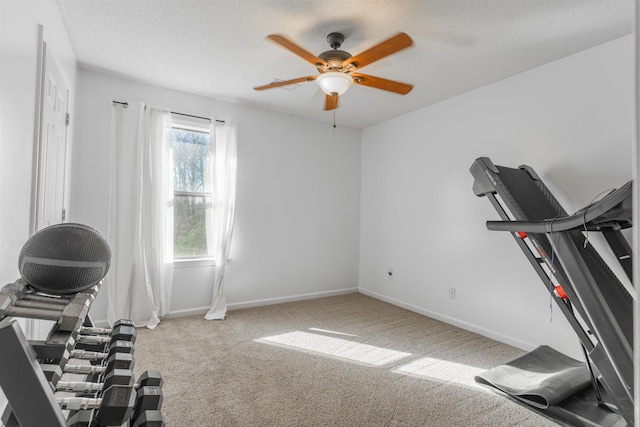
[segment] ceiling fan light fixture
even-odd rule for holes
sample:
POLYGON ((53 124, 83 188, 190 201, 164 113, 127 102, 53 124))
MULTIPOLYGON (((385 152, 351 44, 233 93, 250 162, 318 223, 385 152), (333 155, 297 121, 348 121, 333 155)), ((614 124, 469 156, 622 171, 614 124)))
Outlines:
POLYGON ((328 95, 336 94, 339 96, 343 94, 353 83, 353 77, 349 74, 341 72, 330 71, 320 75, 316 78, 316 81, 323 92, 328 95))

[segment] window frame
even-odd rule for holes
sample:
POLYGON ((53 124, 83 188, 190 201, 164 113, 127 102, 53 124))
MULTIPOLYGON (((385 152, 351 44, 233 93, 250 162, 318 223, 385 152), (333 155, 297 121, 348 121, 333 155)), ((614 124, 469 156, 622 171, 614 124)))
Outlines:
MULTIPOLYGON (((171 133, 175 130, 190 132, 207 134, 209 137, 209 144, 211 144, 212 137, 211 133, 210 120, 173 113, 171 115, 171 133)), ((203 254, 191 256, 176 256, 174 250, 173 259, 174 267, 212 266, 216 266, 214 255, 203 254)), ((204 191, 200 192, 177 190, 174 188, 173 192, 174 202, 174 210, 175 208, 175 197, 198 197, 209 198, 213 204, 213 191, 208 192, 204 191)), ((173 162, 174 174, 175 172, 175 156, 173 162)), ((174 214, 174 229, 175 227, 175 212, 174 214)))

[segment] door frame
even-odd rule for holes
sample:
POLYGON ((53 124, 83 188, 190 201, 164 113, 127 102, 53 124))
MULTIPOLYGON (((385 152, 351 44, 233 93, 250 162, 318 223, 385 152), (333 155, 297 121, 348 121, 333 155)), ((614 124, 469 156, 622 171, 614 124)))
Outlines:
MULTIPOLYGON (((40 24, 38 28, 38 47, 36 93, 34 123, 34 139, 31 198, 29 230, 30 237, 38 231, 38 217, 41 201, 41 194, 43 171, 40 164, 42 156, 43 142, 45 135, 45 130, 43 125, 47 70, 47 55, 50 54, 50 60, 58 70, 66 87, 71 88, 69 81, 60 63, 50 50, 44 36, 44 26, 40 24)), ((61 204, 64 212, 66 210, 66 198, 68 162, 68 142, 69 134, 68 127, 65 131, 63 176, 61 192, 61 204)), ((65 108, 65 115, 68 116, 72 93, 68 92, 65 108)), ((61 221, 65 222, 64 213, 61 221)))

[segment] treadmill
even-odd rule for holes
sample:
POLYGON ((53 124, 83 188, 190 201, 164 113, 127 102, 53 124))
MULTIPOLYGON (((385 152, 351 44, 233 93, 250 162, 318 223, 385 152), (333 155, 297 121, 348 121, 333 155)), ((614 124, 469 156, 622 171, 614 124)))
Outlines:
MULTIPOLYGON (((632 249, 620 230, 632 227, 632 185, 631 181, 573 214, 568 214, 562 207, 532 168, 526 165, 515 168, 496 166, 487 156, 476 159, 469 170, 474 178, 473 191, 476 196, 488 198, 500 216, 501 221, 486 221, 489 230, 510 232, 579 338, 592 379, 592 385, 558 403, 543 409, 523 404, 546 417, 563 425, 584 426, 633 426, 634 401, 633 332, 633 297, 588 239, 590 233, 601 233, 621 267, 621 271, 632 281, 632 249)), ((522 400, 506 395, 522 405, 522 400)))

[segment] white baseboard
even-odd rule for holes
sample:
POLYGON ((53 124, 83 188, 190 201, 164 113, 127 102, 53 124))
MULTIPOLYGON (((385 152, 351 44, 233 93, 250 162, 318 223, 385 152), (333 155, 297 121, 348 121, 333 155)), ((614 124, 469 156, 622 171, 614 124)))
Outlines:
MULTIPOLYGON (((294 296, 279 297, 255 300, 234 303, 230 303, 227 305, 228 311, 271 305, 290 302, 326 297, 335 296, 358 292, 358 287, 335 290, 293 295, 294 296)), ((209 306, 197 308, 172 311, 162 318, 166 319, 196 315, 204 315, 209 310, 209 306)))
POLYGON ((302 294, 284 297, 280 297, 242 302, 240 303, 228 304, 228 310, 232 310, 256 307, 277 304, 312 299, 326 297, 343 295, 358 292, 358 287, 348 288, 343 289, 302 294))
POLYGON ((531 343, 484 328, 478 326, 443 314, 422 308, 388 296, 366 289, 360 288, 358 291, 363 294, 391 304, 423 315, 481 335, 512 346, 527 351, 531 351, 538 346, 531 343))
MULTIPOLYGON (((229 303, 227 307, 229 311, 240 309, 256 307, 304 300, 318 298, 342 295, 358 292, 358 287, 318 292, 281 297, 255 300, 233 303, 229 303)), ((200 315, 206 314, 210 306, 178 310, 172 311, 160 319, 168 319, 200 315)), ((102 320, 93 319, 95 325, 101 327, 108 327, 108 322, 106 319, 102 320)))

